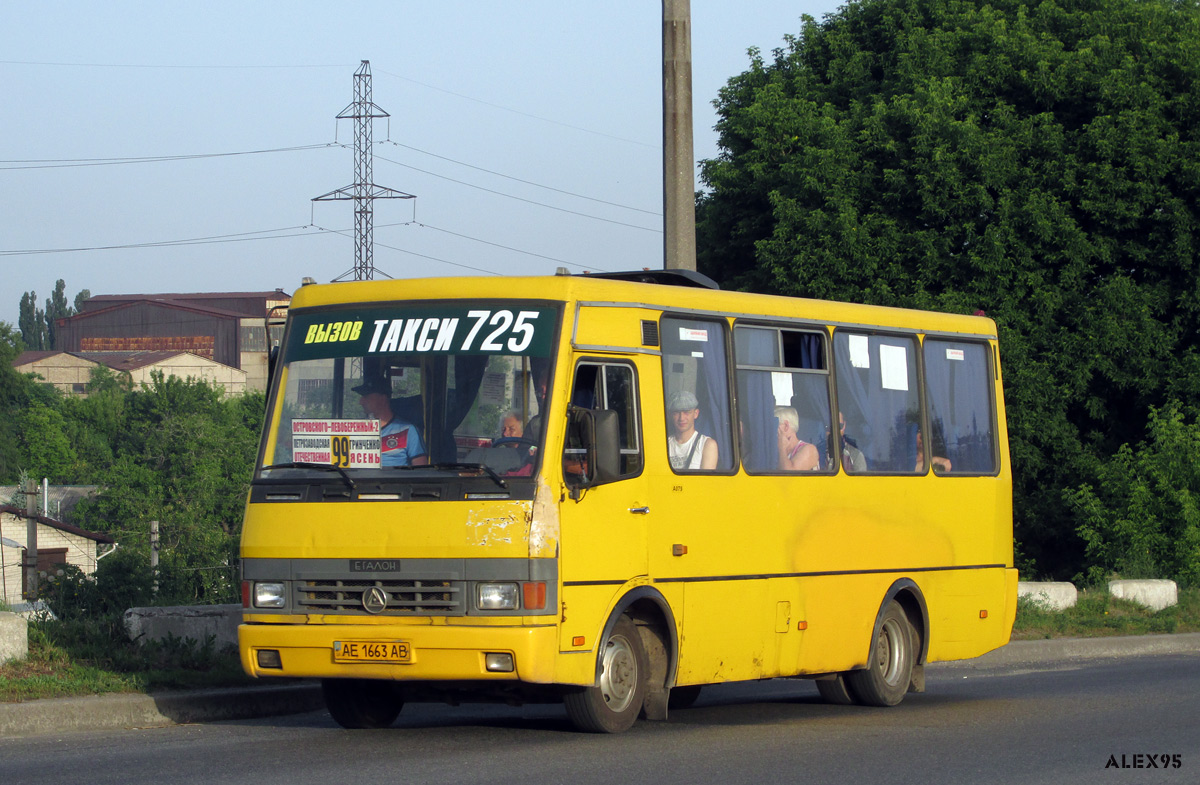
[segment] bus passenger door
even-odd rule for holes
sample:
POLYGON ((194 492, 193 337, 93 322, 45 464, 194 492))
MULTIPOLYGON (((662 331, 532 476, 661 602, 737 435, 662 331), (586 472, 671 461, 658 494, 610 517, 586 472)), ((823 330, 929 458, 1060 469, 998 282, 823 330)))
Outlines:
MULTIPOLYGON (((579 651, 578 638, 583 637, 585 649, 591 650, 615 592, 628 581, 647 574, 646 528, 648 503, 642 469, 644 460, 636 370, 634 361, 594 358, 577 360, 573 376, 570 405, 586 409, 615 411, 619 432, 620 456, 617 480, 577 491, 578 499, 565 498, 561 506, 561 565, 563 585, 563 621, 560 640, 562 651, 579 651)), ((587 472, 585 452, 570 432, 564 442, 563 467, 564 478, 587 472)))

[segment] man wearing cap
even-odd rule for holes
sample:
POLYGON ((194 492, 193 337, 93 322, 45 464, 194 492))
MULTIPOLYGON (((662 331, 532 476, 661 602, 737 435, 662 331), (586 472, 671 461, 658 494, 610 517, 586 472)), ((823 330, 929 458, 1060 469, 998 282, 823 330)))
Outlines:
POLYGON ((668 400, 668 415, 673 432, 668 437, 668 453, 670 464, 675 470, 711 470, 717 468, 718 458, 718 445, 714 439, 698 432, 695 428, 695 422, 699 415, 699 406, 697 398, 692 392, 684 390, 673 393, 668 400))
POLYGON ((365 381, 352 389, 361 396, 361 405, 368 416, 380 420, 381 456, 381 466, 394 467, 410 465, 426 465, 429 459, 415 426, 394 417, 391 407, 391 388, 387 380, 379 378, 365 381))

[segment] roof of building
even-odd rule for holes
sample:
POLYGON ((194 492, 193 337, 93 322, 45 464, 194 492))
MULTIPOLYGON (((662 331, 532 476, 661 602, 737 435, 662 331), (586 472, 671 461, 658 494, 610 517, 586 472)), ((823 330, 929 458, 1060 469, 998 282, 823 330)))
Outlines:
MULTIPOLYGON (((74 509, 79 502, 91 496, 100 490, 101 486, 95 485, 70 485, 48 484, 47 489, 47 499, 42 501, 49 512, 47 514, 53 513, 55 519, 70 524, 74 509)), ((0 500, 6 500, 9 505, 21 506, 20 502, 15 502, 21 489, 19 485, 0 486, 0 500)))
POLYGON ((180 350, 115 350, 113 351, 81 351, 77 352, 55 351, 46 351, 22 352, 13 362, 14 367, 30 364, 55 356, 64 354, 108 367, 116 371, 132 371, 157 364, 179 355, 190 355, 203 362, 221 365, 218 361, 180 350))
MULTIPOLYGON (((89 539, 99 543, 113 544, 115 540, 104 534, 87 530, 38 514, 30 516, 40 524, 71 534, 89 539)), ((26 515, 25 511, 11 505, 3 504, 0 508, 0 513, 24 518, 26 515)))
POLYGON ((272 291, 242 292, 169 293, 145 294, 92 295, 87 302, 97 303, 114 301, 153 300, 193 300, 216 299, 291 299, 291 295, 280 289, 272 291))

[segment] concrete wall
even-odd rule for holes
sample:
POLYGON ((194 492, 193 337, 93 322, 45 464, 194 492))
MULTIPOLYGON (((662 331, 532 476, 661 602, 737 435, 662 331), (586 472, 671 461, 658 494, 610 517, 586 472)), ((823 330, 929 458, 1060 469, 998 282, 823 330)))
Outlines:
POLYGON ((130 608, 124 615, 124 625, 130 640, 141 643, 150 640, 164 640, 170 637, 182 640, 189 639, 201 645, 209 636, 215 637, 215 646, 218 651, 228 646, 237 647, 237 629, 242 619, 242 606, 238 604, 221 605, 130 608))
POLYGON ((237 395, 245 392, 247 388, 247 372, 189 353, 182 353, 158 363, 131 371, 131 378, 135 385, 141 384, 150 385, 152 373, 156 371, 162 372, 164 376, 185 379, 193 378, 215 383, 223 387, 228 395, 237 395))
POLYGON ((14 367, 20 373, 36 373, 49 383, 67 395, 83 395, 85 385, 90 381, 92 372, 100 364, 64 353, 14 367))
POLYGON ((0 665, 13 660, 26 658, 28 651, 27 620, 13 612, 0 612, 0 665))
POLYGON ((1058 611, 1076 606, 1078 593, 1073 584, 1065 582, 1018 582, 1018 597, 1027 597, 1049 609, 1058 611))

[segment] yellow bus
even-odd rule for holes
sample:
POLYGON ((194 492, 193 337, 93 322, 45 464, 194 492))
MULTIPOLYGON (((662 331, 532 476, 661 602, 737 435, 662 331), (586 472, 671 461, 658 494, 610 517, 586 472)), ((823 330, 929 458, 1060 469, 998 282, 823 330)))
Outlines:
POLYGON ((995 323, 984 318, 721 291, 704 276, 677 270, 640 273, 352 282, 301 287, 292 302, 271 389, 259 459, 245 513, 241 545, 244 613, 239 632, 242 665, 251 676, 320 678, 331 716, 345 728, 387 727, 407 701, 563 701, 570 721, 583 730, 614 733, 692 702, 704 684, 776 678, 811 678, 828 702, 888 706, 923 688, 925 663, 979 656, 1008 642, 1016 604, 1009 459, 995 323))

